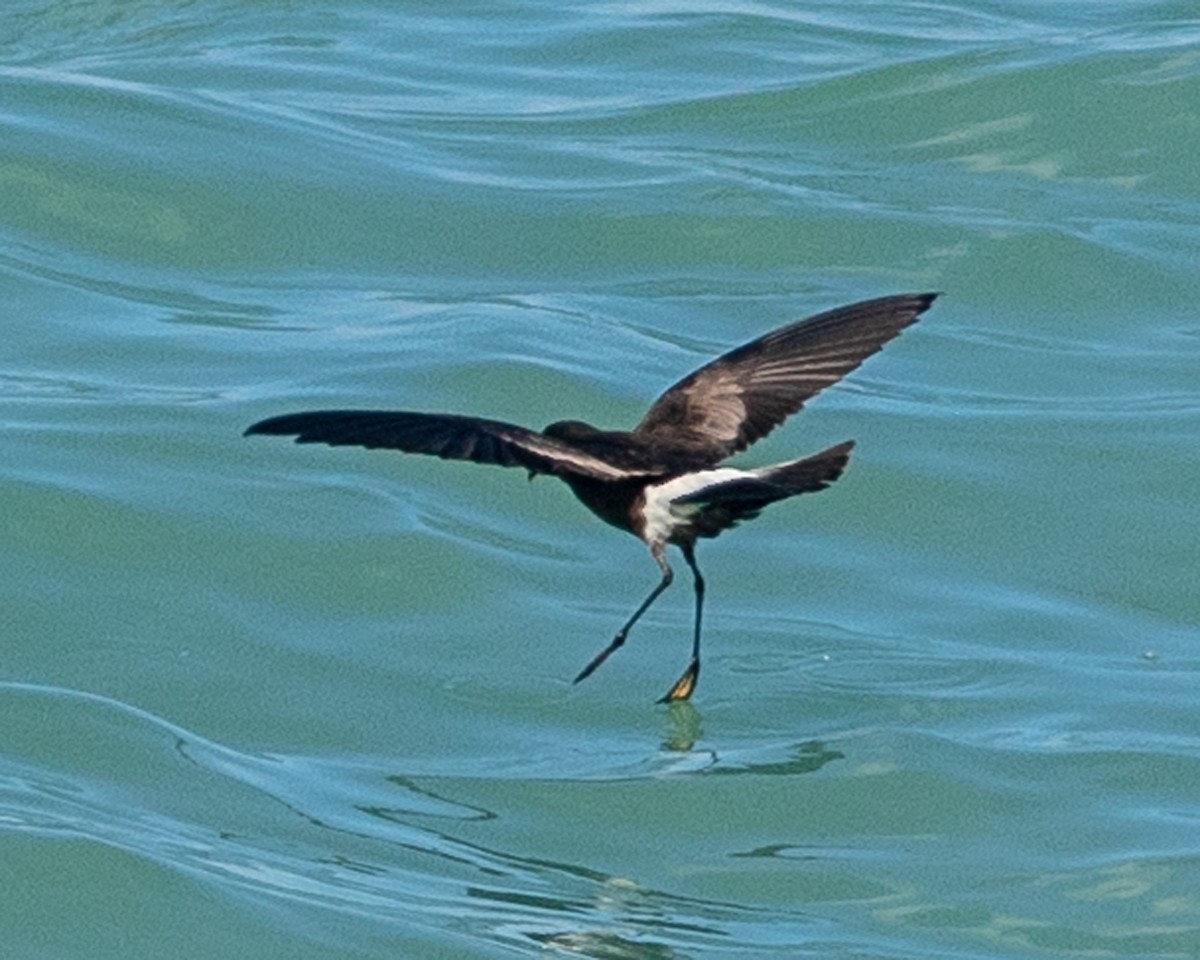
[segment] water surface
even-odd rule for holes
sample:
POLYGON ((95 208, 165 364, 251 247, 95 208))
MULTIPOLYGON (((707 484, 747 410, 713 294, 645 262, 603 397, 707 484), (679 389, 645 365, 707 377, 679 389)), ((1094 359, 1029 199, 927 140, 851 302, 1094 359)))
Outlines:
POLYGON ((0 38, 0 287, 3 296, 0 629, 0 929, 14 958, 325 957, 865 958, 1188 957, 1200 956, 1200 777, 1195 492, 1199 487, 1200 23, 1188 5, 1155 2, 895 3, 287 4, 17 3, 0 38), (569 683, 658 577, 642 545, 597 523, 559 483, 497 469, 239 436, 254 419, 314 405, 480 412, 536 427, 563 417, 628 427, 664 387, 710 357, 769 328, 846 301, 910 290, 945 292, 923 321, 743 459, 760 465, 856 438, 853 467, 829 493, 793 501, 699 551, 709 585, 705 674, 694 704, 653 705, 688 659, 691 596, 684 577, 592 679, 569 683))

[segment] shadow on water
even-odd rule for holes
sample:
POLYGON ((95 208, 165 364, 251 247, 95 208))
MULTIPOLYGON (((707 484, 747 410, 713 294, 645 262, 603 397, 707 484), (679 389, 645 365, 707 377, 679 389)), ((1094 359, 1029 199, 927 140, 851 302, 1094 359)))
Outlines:
POLYGON ((776 761, 746 762, 742 764, 723 764, 715 767, 709 772, 715 775, 722 774, 748 774, 774 776, 790 776, 815 773, 831 762, 845 758, 843 753, 830 749, 818 741, 809 741, 794 745, 785 759, 776 761))
POLYGON ((563 933, 533 937, 535 941, 547 947, 565 951, 598 960, 667 960, 685 956, 667 945, 633 941, 615 934, 585 934, 563 933))
MULTIPOLYGON (((714 750, 702 751, 700 755, 707 758, 707 764, 698 768, 709 774, 797 775, 815 773, 831 762, 845 758, 843 753, 828 748, 821 741, 802 741, 787 748, 787 755, 780 760, 756 759, 742 756, 735 752, 718 753, 714 750)), ((692 754, 694 759, 699 759, 694 753, 696 743, 703 738, 702 715, 690 701, 676 701, 669 706, 667 716, 668 729, 660 748, 669 753, 692 754)))

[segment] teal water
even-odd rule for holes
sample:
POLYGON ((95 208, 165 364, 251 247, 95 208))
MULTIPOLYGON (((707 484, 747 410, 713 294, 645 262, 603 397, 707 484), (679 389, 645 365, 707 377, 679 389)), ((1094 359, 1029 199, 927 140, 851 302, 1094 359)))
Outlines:
POLYGON ((1195 589, 1200 478, 1200 23, 1193 5, 1161 2, 805 3, 372 4, 13 0, 0 30, 0 548, 0 931, 11 958, 312 957, 872 958, 1200 957, 1200 600, 1195 589), (568 417, 627 427, 663 387, 716 353, 797 317, 856 299, 928 288, 945 294, 920 324, 742 460, 764 464, 856 438, 852 469, 830 492, 789 502, 699 551, 709 585, 705 675, 692 705, 653 705, 686 663, 692 600, 684 575, 601 671, 577 688, 569 683, 658 577, 642 545, 596 522, 557 482, 476 466, 240 436, 256 418, 336 405, 476 412, 535 426, 568 417))

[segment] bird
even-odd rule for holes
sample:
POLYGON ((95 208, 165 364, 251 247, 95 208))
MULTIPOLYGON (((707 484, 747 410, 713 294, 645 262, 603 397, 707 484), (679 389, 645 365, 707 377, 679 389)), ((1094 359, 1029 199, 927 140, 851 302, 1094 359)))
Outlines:
POLYGON ((528 470, 530 479, 537 475, 557 476, 600 519, 643 540, 662 577, 603 649, 574 677, 575 684, 585 679, 626 642, 628 633, 675 578, 667 557, 668 544, 678 548, 692 575, 694 594, 691 661, 659 703, 687 701, 698 687, 705 581, 695 559, 696 544, 755 517, 769 504, 826 488, 842 476, 855 446, 851 439, 800 459, 754 468, 727 466, 725 461, 759 441, 821 391, 842 379, 920 318, 939 293, 890 295, 839 307, 777 328, 725 353, 687 375, 663 392, 632 431, 603 430, 578 420, 559 420, 538 431, 502 421, 457 414, 367 409, 314 410, 274 416, 252 424, 243 435, 293 436, 296 443, 386 449, 528 470))

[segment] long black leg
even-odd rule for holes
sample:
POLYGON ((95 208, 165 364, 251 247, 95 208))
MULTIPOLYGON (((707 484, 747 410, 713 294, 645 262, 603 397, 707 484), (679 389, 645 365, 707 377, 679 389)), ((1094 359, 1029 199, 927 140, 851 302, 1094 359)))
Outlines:
POLYGON ((629 619, 620 629, 608 646, 592 659, 572 682, 577 683, 588 677, 614 652, 624 644, 628 632, 665 589, 673 582, 673 572, 665 558, 665 545, 651 546, 652 555, 662 571, 662 579, 650 593, 629 619))
POLYGON ((664 703, 688 699, 696 689, 700 668, 700 644, 703 604, 705 592, 705 583, 696 563, 694 553, 694 544, 685 544, 680 546, 684 557, 693 575, 695 594, 694 633, 691 661, 685 671, 668 692, 657 702, 664 703))

